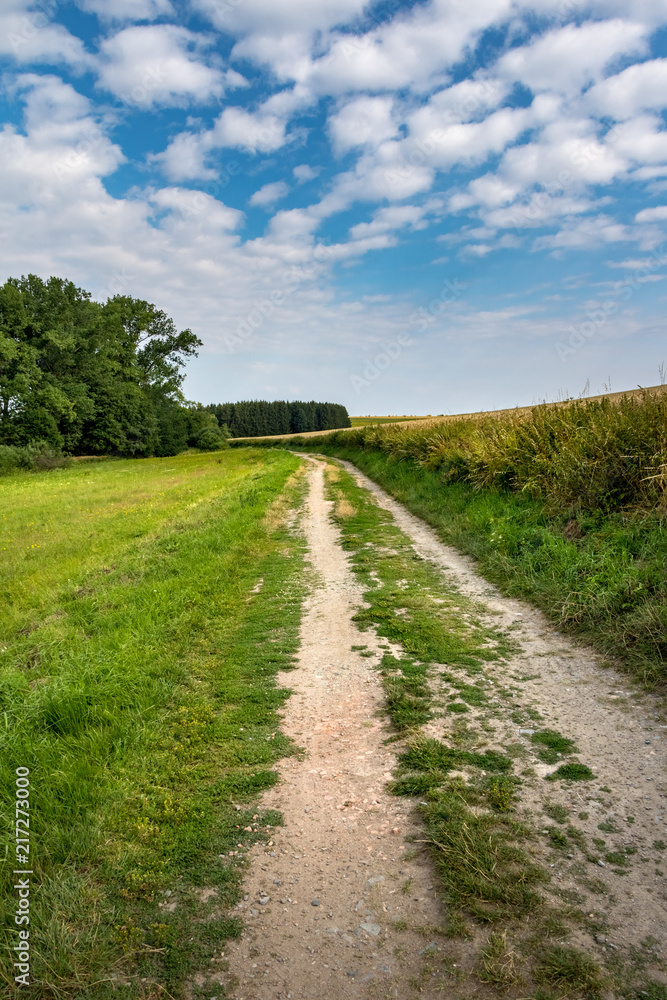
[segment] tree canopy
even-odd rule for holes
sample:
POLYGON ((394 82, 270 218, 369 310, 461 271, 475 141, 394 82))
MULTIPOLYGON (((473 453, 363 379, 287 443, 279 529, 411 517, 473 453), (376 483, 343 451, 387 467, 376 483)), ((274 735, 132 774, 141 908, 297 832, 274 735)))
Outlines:
POLYGON ((52 276, 47 280, 31 275, 9 279, 0 288, 0 446, 8 455, 12 448, 27 461, 38 442, 47 451, 73 455, 164 456, 176 454, 191 446, 209 450, 224 446, 230 431, 236 436, 254 436, 350 426, 346 408, 332 403, 255 401, 204 406, 184 400, 182 389, 186 360, 197 355, 202 343, 190 329, 178 331, 172 319, 153 303, 119 294, 100 304, 73 282, 52 276))
POLYGON ((351 426, 348 412, 342 404, 295 401, 294 402, 253 400, 221 404, 210 404, 205 408, 215 415, 220 425, 226 425, 233 437, 250 437, 335 429, 351 426))
MULTIPOLYGON (((147 455, 164 452, 166 427, 172 438, 179 422, 175 413, 184 405, 181 387, 185 359, 196 355, 201 342, 189 329, 177 331, 173 321, 152 303, 119 295, 102 304, 93 301, 89 293, 70 282, 53 276, 46 281, 32 274, 19 279, 11 278, 0 288, 0 443, 23 446, 38 439, 73 454, 147 455)), ((180 451, 187 446, 187 428, 173 441, 180 451)))

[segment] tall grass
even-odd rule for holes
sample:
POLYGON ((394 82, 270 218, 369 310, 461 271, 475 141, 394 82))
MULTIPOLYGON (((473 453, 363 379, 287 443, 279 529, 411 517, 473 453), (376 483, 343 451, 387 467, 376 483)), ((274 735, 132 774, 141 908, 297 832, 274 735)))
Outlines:
POLYGON ((394 459, 411 459, 425 468, 437 471, 443 482, 465 482, 475 489, 494 488, 524 493, 532 498, 545 500, 551 510, 607 511, 630 507, 653 508, 664 503, 667 480, 667 395, 647 392, 626 397, 615 403, 605 399, 535 407, 527 414, 510 414, 410 425, 367 426, 319 439, 317 445, 338 443, 346 447, 379 451, 394 459))

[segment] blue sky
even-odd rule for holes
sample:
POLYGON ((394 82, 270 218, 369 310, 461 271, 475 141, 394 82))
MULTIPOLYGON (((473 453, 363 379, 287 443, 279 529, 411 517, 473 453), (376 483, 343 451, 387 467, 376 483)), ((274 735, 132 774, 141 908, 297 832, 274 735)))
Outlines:
POLYGON ((119 292, 151 300, 204 340, 201 356, 188 367, 185 395, 204 402, 256 398, 313 398, 344 402, 352 413, 443 413, 492 408, 655 383, 666 358, 667 196, 667 9, 663 0, 441 0, 365 4, 359 0, 4 0, 0 12, 1 103, 0 160, 0 270, 3 278, 28 272, 67 277, 102 299, 119 292))

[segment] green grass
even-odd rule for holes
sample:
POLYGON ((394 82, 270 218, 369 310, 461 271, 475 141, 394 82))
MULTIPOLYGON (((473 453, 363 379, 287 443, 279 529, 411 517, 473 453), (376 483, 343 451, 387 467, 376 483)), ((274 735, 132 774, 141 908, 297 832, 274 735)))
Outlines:
MULTIPOLYGON (((258 794, 277 780, 271 765, 293 748, 280 733, 276 712, 289 693, 276 687, 276 672, 290 667, 297 643, 302 591, 302 543, 283 528, 281 511, 298 500, 299 484, 288 480, 300 462, 286 453, 249 450, 157 460, 111 462, 1 480, 4 538, 0 559, 5 588, 10 574, 19 577, 11 606, 4 600, 0 618, 2 745, 0 778, 3 802, 10 801, 16 767, 30 767, 32 896, 31 943, 34 949, 30 995, 35 998, 112 997, 146 997, 145 980, 179 1000, 194 972, 209 969, 212 955, 241 930, 239 921, 224 915, 238 898, 244 852, 253 841, 268 839, 281 817, 252 808, 258 794), (214 889, 214 897, 203 903, 202 889, 214 889)), ((14 941, 12 876, 5 875, 2 899, 3 945, 14 941)), ((0 995, 16 995, 4 951, 0 995)), ((4 810, 5 842, 13 846, 4 810)), ((194 988, 193 998, 211 993, 194 988)))
POLYGON ((555 780, 559 779, 566 780, 593 780, 595 776, 588 766, 575 762, 560 765, 556 771, 549 775, 547 780, 555 780))
POLYGON ((597 998, 605 987, 605 982, 596 963, 581 952, 573 948, 559 945, 549 948, 539 961, 536 971, 537 980, 558 990, 557 996, 561 998, 570 997, 597 998))

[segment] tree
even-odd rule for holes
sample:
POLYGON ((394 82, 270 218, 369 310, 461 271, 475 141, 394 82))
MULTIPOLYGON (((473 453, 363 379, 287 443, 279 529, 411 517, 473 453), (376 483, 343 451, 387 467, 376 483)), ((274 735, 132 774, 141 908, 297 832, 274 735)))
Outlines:
POLYGON ((46 281, 33 274, 17 279, 9 279, 0 289, 0 442, 23 445, 38 439, 73 453, 112 453, 122 455, 147 455, 172 452, 184 439, 182 418, 179 433, 169 429, 168 413, 182 405, 182 368, 187 358, 195 355, 201 343, 191 330, 177 331, 172 320, 152 303, 118 295, 102 305, 93 301, 89 293, 67 281, 53 276, 46 281), (166 433, 170 440, 161 445, 161 433, 166 433))

